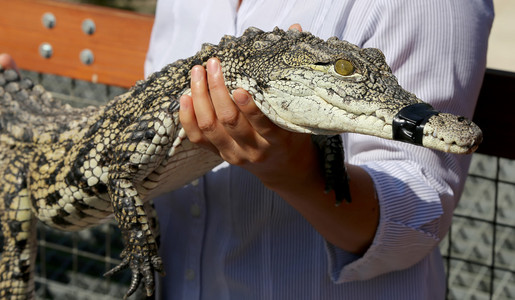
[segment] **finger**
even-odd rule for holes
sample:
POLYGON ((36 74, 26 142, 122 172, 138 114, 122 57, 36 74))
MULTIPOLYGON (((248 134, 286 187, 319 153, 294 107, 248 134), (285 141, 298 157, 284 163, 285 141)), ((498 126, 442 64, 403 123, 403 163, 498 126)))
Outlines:
POLYGON ((201 66, 194 66, 191 71, 191 96, 193 100, 193 107, 199 129, 205 133, 211 132, 217 130, 217 122, 215 113, 209 93, 206 77, 206 70, 201 66))
MULTIPOLYGON (((206 70, 200 66, 195 66, 192 70, 191 93, 193 101, 193 107, 197 125, 203 137, 195 141, 200 144, 216 150, 218 153, 222 153, 227 149, 232 149, 234 145, 234 141, 227 133, 223 125, 219 123, 213 103, 211 94, 215 95, 214 97, 216 104, 219 100, 222 88, 219 84, 221 79, 223 88, 224 90, 223 76, 219 75, 215 80, 215 84, 213 88, 218 91, 212 91, 208 89, 208 84, 206 76, 206 70)), ((227 100, 221 99, 222 103, 227 100)))
POLYGON ((234 103, 225 85, 224 78, 219 60, 215 58, 210 58, 207 63, 207 76, 209 91, 217 118, 221 125, 230 129, 239 128, 241 131, 241 127, 247 125, 245 120, 240 117, 240 113, 237 107, 234 103))
POLYGON ((218 153, 217 149, 214 146, 205 136, 198 126, 193 106, 193 100, 191 96, 187 95, 183 95, 180 99, 180 105, 179 116, 180 122, 187 135, 188 139, 195 144, 208 149, 216 153, 218 153))
POLYGON ((18 71, 17 65, 16 64, 14 60, 9 54, 3 53, 1 54, 0 55, 0 67, 4 69, 13 69, 17 71, 18 71))
POLYGON ((243 114, 250 124, 258 134, 266 139, 270 140, 276 138, 281 138, 284 134, 283 130, 273 123, 269 118, 265 116, 257 106, 253 100, 251 95, 246 91, 242 89, 238 89, 233 92, 234 103, 235 102, 238 108, 243 114))
POLYGON ((236 144, 240 145, 255 145, 259 136, 237 107, 229 93, 226 87, 220 63, 218 59, 213 58, 208 61, 207 66, 208 82, 210 95, 215 109, 217 119, 220 125, 223 126, 226 135, 216 134, 211 135, 206 133, 214 145, 222 152, 227 149, 234 151, 236 144))
POLYGON ((191 96, 184 95, 179 98, 180 104, 179 115, 179 119, 182 126, 185 130, 189 140, 195 143, 199 143, 202 139, 202 134, 200 130, 197 125, 196 117, 194 113, 192 100, 191 96))
POLYGON ((300 32, 302 32, 302 28, 300 24, 296 23, 294 24, 292 24, 289 28, 289 30, 296 30, 300 32))

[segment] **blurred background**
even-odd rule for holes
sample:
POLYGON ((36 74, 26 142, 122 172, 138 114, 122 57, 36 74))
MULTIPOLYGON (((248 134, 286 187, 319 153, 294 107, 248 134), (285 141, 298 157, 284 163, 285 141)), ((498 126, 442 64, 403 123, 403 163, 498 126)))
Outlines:
MULTIPOLYGON (((515 299, 515 151, 508 145, 508 141, 495 139, 496 151, 480 151, 473 155, 471 169, 461 201, 456 210, 452 228, 440 247, 446 263, 448 288, 447 299, 515 299), (500 149, 505 151, 508 155, 498 154, 500 149)), ((38 227, 39 239, 36 283, 38 299, 120 299, 126 291, 130 278, 130 272, 125 272, 113 278, 103 278, 102 274, 119 262, 119 254, 123 246, 115 223, 111 222, 96 228, 75 233, 65 233, 42 226, 38 227)), ((487 103, 486 108, 495 114, 502 112, 494 103, 515 103, 515 94, 510 86, 515 86, 515 0, 493 0, 496 16, 489 41, 488 66, 493 77, 489 81, 498 85, 484 85, 480 103, 487 103)), ((91 81, 104 75, 94 70, 95 64, 86 67, 77 62, 84 72, 94 72, 85 78, 74 78, 34 69, 29 67, 23 69, 22 74, 45 86, 56 98, 75 106, 100 105, 117 95, 127 91, 128 85, 91 81)), ((71 3, 83 3, 124 10, 137 14, 131 17, 139 18, 142 13, 148 25, 155 10, 156 0, 66 0, 71 3)), ((508 117, 507 124, 496 131, 515 132, 514 117, 508 117)), ((146 45, 144 41, 139 51, 142 60, 146 45)), ((141 292, 129 299, 145 299, 141 292)), ((94 57, 100 65, 103 58, 94 57)), ((503 115, 514 115, 509 110, 503 115)), ((34 22, 41 28, 39 19, 34 22)), ((116 14, 114 10, 106 13, 116 14)))

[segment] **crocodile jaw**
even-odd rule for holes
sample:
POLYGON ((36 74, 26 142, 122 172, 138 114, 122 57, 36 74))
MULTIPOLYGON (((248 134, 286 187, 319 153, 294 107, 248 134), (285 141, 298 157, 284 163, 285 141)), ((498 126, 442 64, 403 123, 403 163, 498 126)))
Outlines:
POLYGON ((445 113, 439 113, 439 114, 431 117, 424 126, 423 133, 422 146, 446 152, 461 154, 469 154, 475 151, 482 141, 483 137, 481 129, 475 124, 466 118, 445 113))
MULTIPOLYGON (((294 96, 290 94, 286 94, 279 90, 269 90, 263 95, 257 94, 256 98, 266 98, 266 102, 258 99, 257 105, 274 123, 283 128, 291 131, 315 134, 333 135, 348 132, 363 134, 387 139, 394 140, 393 126, 394 118, 400 109, 422 101, 412 101, 399 109, 393 110, 380 105, 374 106, 371 102, 367 103, 366 110, 363 106, 359 109, 362 113, 358 114, 334 105, 334 101, 328 102, 326 98, 315 95, 294 96)), ((427 148, 457 154, 468 154, 474 152, 482 140, 482 132, 476 124, 463 117, 450 114, 438 112, 428 117, 421 126, 422 130, 421 143, 410 142, 427 148)))

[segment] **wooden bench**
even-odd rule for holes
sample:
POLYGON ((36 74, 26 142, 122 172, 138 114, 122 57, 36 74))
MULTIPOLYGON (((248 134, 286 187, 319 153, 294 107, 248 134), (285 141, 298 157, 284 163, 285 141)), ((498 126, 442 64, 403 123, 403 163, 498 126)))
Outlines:
POLYGON ((143 66, 146 52, 148 47, 153 20, 153 16, 120 10, 88 5, 46 0, 0 0, 2 14, 0 18, 0 53, 10 53, 20 68, 44 73, 48 73, 117 86, 130 87, 138 80, 143 79, 143 66), (81 61, 81 52, 86 59, 81 61), (47 57, 51 46, 51 56, 47 57))

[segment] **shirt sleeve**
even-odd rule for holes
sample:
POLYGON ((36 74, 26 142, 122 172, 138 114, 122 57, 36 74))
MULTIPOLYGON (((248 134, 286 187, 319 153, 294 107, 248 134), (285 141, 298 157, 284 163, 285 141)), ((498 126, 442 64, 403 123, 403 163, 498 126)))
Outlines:
MULTIPOLYGON (((433 106, 438 110, 472 117, 485 69, 487 42, 493 16, 492 1, 449 0, 431 1, 400 1, 385 1, 357 2, 342 35, 346 39, 361 46, 379 48, 384 52, 388 63, 402 86, 433 106)), ((471 157, 443 153, 407 144, 354 134, 346 134, 343 139, 348 163, 362 166, 373 179, 380 207, 380 220, 373 243, 362 256, 352 255, 328 243, 327 248, 331 278, 337 283, 369 279, 386 273, 411 267, 430 253, 445 235, 450 225, 453 211, 461 194, 471 157)))

